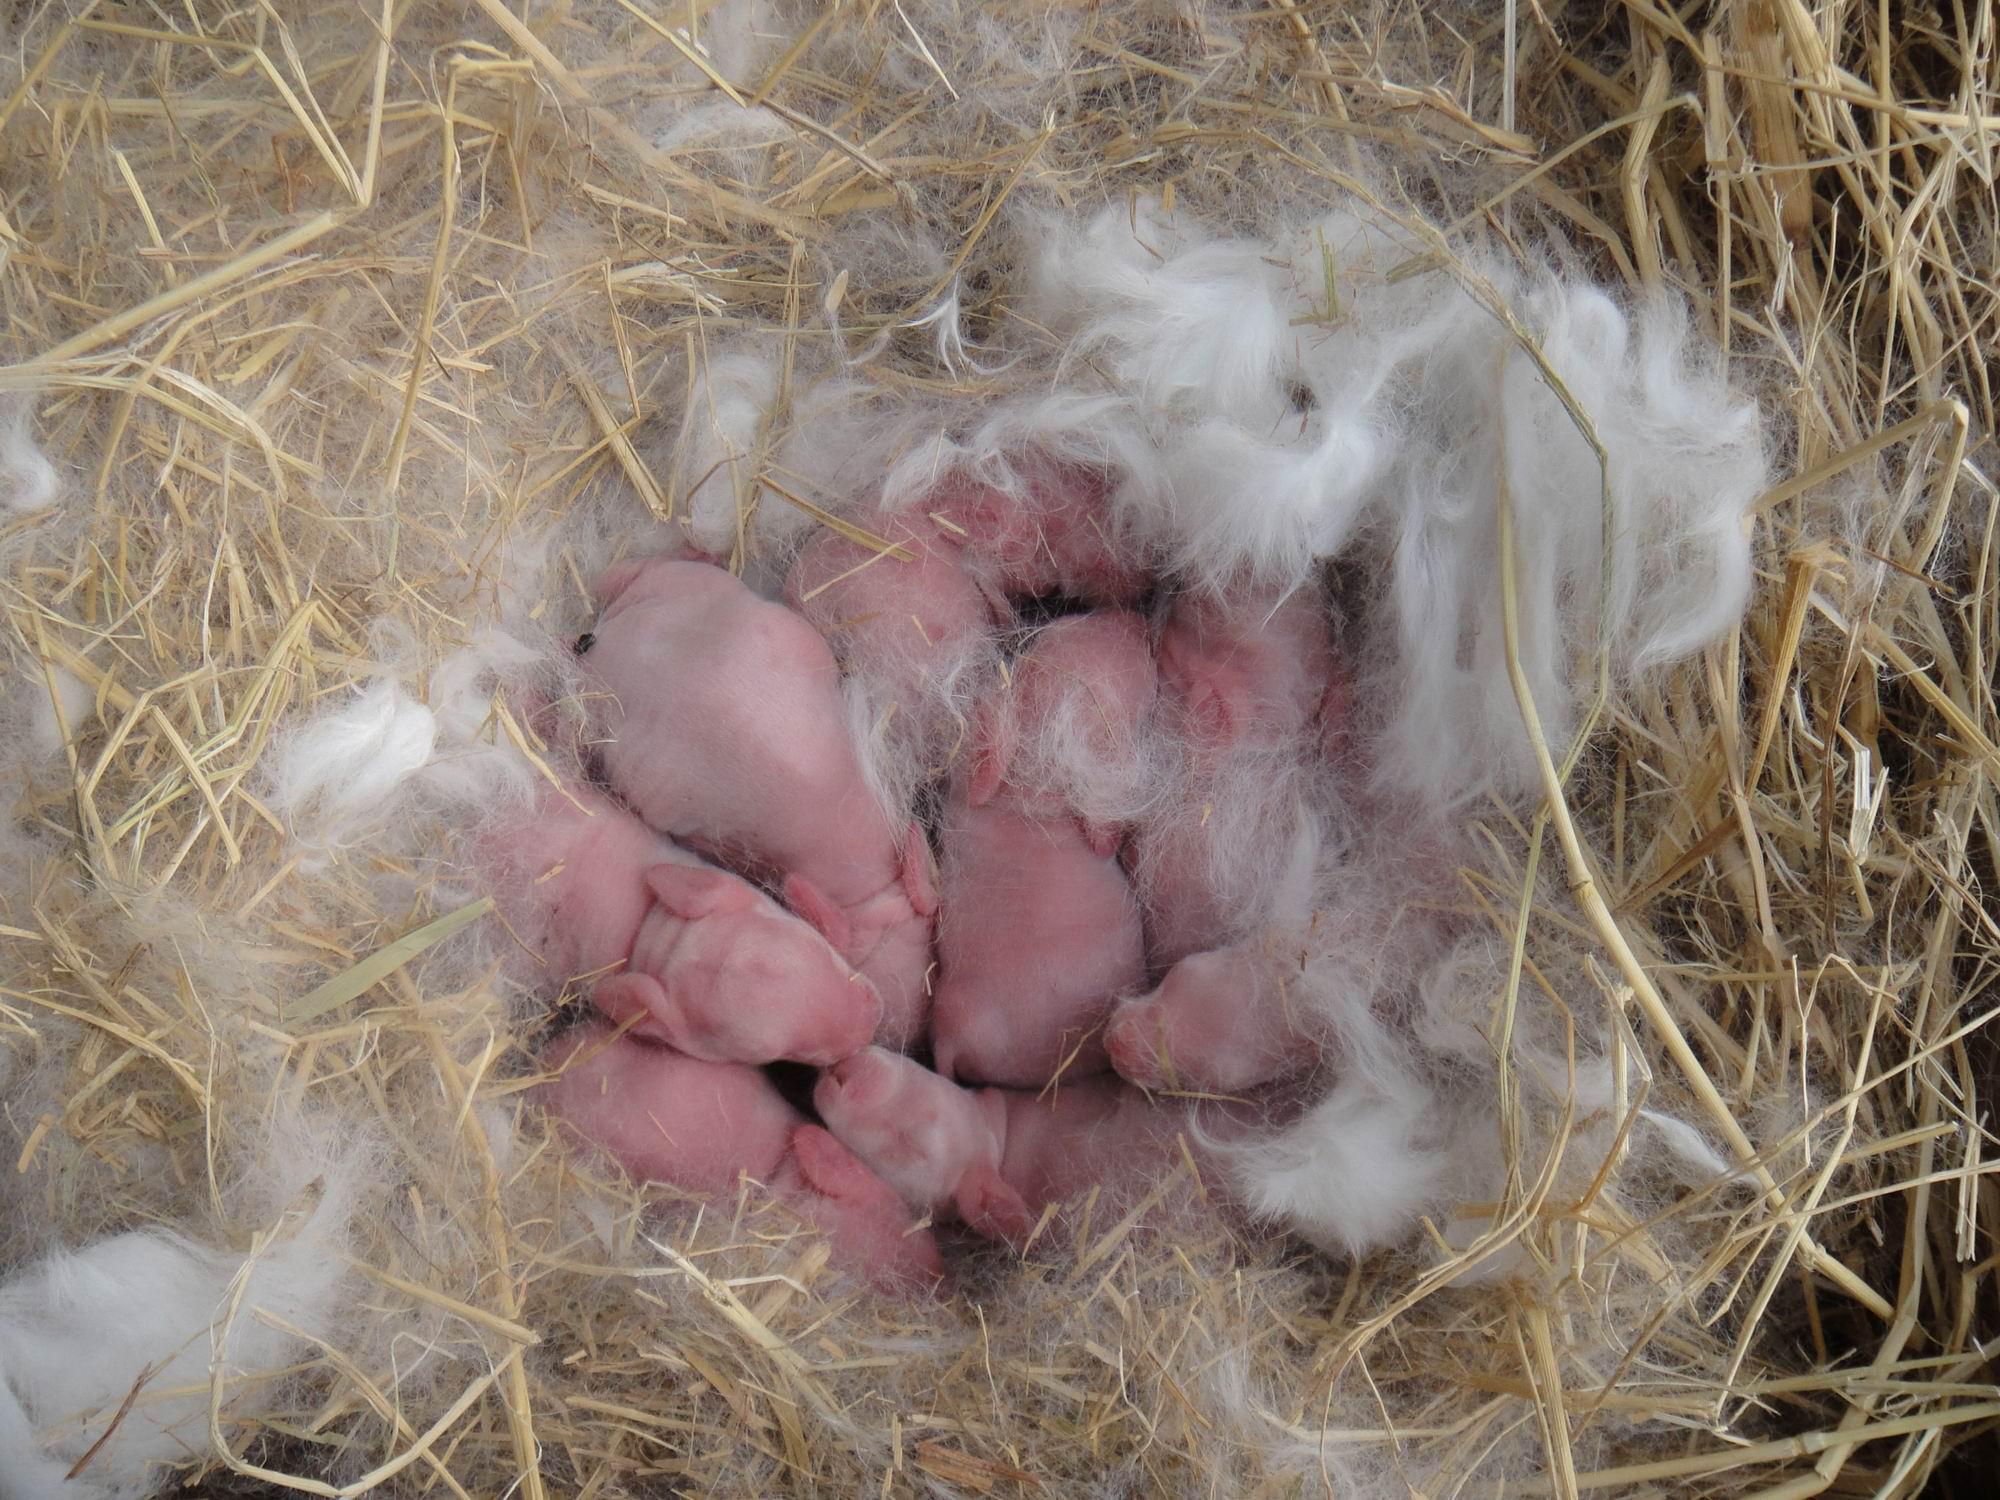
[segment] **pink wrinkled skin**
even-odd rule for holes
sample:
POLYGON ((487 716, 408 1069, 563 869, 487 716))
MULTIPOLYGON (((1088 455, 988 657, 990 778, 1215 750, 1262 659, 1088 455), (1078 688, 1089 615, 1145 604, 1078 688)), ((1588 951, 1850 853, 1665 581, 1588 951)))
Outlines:
POLYGON ((543 1061, 556 1076, 545 1088, 545 1102, 556 1115, 636 1177, 707 1196, 734 1189, 741 1175, 756 1179, 786 1199, 828 1236, 840 1262, 886 1291, 921 1292, 937 1287, 944 1274, 935 1238, 917 1228, 897 1193, 827 1132, 806 1124, 760 1070, 746 1065, 704 1062, 593 1024, 573 1029, 552 1043, 543 1061))
POLYGON ((1323 710, 1331 704, 1344 725, 1349 699, 1334 694, 1341 683, 1324 597, 1311 585, 1282 596, 1270 591, 1227 603, 1207 594, 1184 595, 1173 607, 1156 650, 1165 723, 1183 740, 1187 781, 1179 808, 1137 826, 1125 851, 1126 868, 1142 881, 1148 953, 1157 970, 1192 954, 1221 946, 1236 936, 1240 893, 1218 888, 1214 875, 1219 841, 1244 836, 1246 830, 1236 818, 1204 819, 1187 813, 1211 800, 1210 785, 1261 757, 1276 774, 1305 765, 1319 750, 1322 737, 1340 733, 1332 724, 1322 730, 1323 710))
POLYGON ((1316 719, 1334 674, 1335 660, 1326 603, 1316 586, 1306 585, 1283 595, 1266 590, 1226 602, 1206 592, 1183 595, 1173 606, 1155 651, 1163 692, 1179 706, 1188 736, 1197 753, 1215 757, 1241 746, 1278 746, 1296 742, 1316 719))
POLYGON ((993 639, 995 631, 1013 620, 1005 599, 985 588, 960 566, 956 547, 940 539, 938 527, 920 517, 878 515, 859 517, 861 525, 914 554, 908 563, 829 532, 805 547, 786 577, 785 601, 818 629, 848 672, 903 689, 914 689, 952 669, 976 644, 993 639))
POLYGON ((828 1237, 844 1265, 886 1291, 917 1295, 942 1288, 947 1276, 936 1239, 927 1228, 919 1228, 901 1195, 826 1129, 802 1124, 792 1134, 790 1159, 781 1166, 780 1184, 803 1213, 828 1237))
POLYGON ((1259 939, 1190 955, 1173 965, 1153 992, 1121 1002, 1106 1027, 1106 1047, 1118 1075, 1149 1090, 1166 1088, 1225 1094, 1245 1091, 1311 1068, 1319 1058, 1318 1045, 1287 989, 1287 968, 1297 969, 1297 955, 1274 951, 1259 939))
POLYGON ((1015 667, 1011 686, 982 705, 974 752, 953 783, 942 825, 940 952, 931 1037, 939 1073, 968 1081, 1027 1087, 1046 1083, 1060 1071, 1101 1072, 1109 1065, 1098 1028, 1116 997, 1143 981, 1145 960, 1139 908, 1116 854, 1120 830, 1085 823, 1061 798, 1016 781, 1020 745, 1064 711, 1087 731, 1082 752, 1099 762, 1131 756, 1154 697, 1154 675, 1142 621, 1127 611, 1105 611, 1060 619, 1041 630, 1015 667))
POLYGON ((600 584, 600 614, 580 663, 594 696, 591 706, 609 782, 647 824, 727 861, 782 880, 783 896, 874 984, 884 1003, 880 1036, 898 1046, 922 1036, 935 895, 925 841, 918 825, 893 826, 869 786, 846 721, 835 658, 810 623, 781 605, 764 601, 725 570, 694 562, 658 559, 615 566, 600 584))
POLYGON ((952 1215, 986 1236, 1021 1243, 1033 1229, 1043 1209, 1092 1187, 1116 1188, 1159 1170, 1171 1149, 1178 1113, 1157 1105, 1119 1081, 1100 1077, 1065 1084, 1045 1097, 1000 1088, 965 1089, 905 1057, 872 1047, 840 1062, 820 1077, 813 1103, 832 1131, 916 1209, 952 1215))
POLYGON ((1240 903, 1232 892, 1219 888, 1208 864, 1214 853, 1214 841, 1233 830, 1211 828, 1197 815, 1145 821, 1133 830, 1123 853, 1123 866, 1143 894, 1143 922, 1147 954, 1154 970, 1170 966, 1191 954, 1222 945, 1232 937, 1240 903))
POLYGON ((547 1086, 546 1103, 566 1122, 617 1160, 637 1179, 662 1183, 702 1195, 733 1189, 740 1173, 769 1184, 788 1151, 791 1133, 803 1120, 760 1070, 747 1064, 707 1062, 628 1036, 614 1040, 610 1027, 594 1022, 562 1034, 543 1057, 544 1065, 558 1076, 547 1086))
POLYGON ((820 934, 745 881, 680 848, 604 797, 581 787, 547 793, 534 818, 491 839, 487 857, 519 878, 505 884, 511 920, 553 973, 564 978, 621 968, 596 983, 594 1001, 613 1021, 641 1015, 635 1034, 671 1045, 692 1057, 715 1062, 760 1063, 782 1059, 824 1065, 866 1044, 878 1028, 882 1005, 869 981, 854 973, 820 934))
POLYGON ((913 509, 938 521, 944 534, 960 541, 967 554, 967 568, 1005 596, 1034 597, 1062 593, 1094 605, 1129 605, 1143 596, 1152 582, 1147 572, 1120 554, 1130 551, 1114 533, 1105 477, 1078 468, 1048 465, 1035 475, 1027 494, 1017 499, 963 474, 948 477, 913 509))

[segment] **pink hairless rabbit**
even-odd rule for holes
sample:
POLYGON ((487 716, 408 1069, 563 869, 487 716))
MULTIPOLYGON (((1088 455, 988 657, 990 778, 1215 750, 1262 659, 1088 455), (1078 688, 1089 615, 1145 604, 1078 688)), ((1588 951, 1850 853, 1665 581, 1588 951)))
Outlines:
MULTIPOLYGON (((1151 992, 1122 1001, 1106 1026, 1106 1043, 1115 1072, 1140 1086, 1233 1095, 1311 1072, 1360 1014, 1394 988, 1387 976, 1420 970, 1440 955, 1456 924, 1441 899, 1454 882, 1456 843, 1409 810, 1360 799, 1347 805, 1344 838, 1332 838, 1333 812, 1299 804, 1279 811, 1294 827, 1291 853, 1260 890, 1259 917, 1234 941, 1178 958, 1151 992)), ((1331 753, 1344 754, 1349 740, 1327 729, 1336 703, 1347 704, 1344 681, 1334 682, 1321 721, 1331 753)), ((1365 776, 1341 775, 1351 793, 1365 800, 1365 776)))
POLYGON ((1131 546, 1122 544, 1108 501, 1110 486, 1106 476, 1072 465, 1026 460, 1017 465, 1026 480, 1010 493, 964 472, 949 475, 911 509, 934 522, 946 538, 963 548, 965 569, 1000 594, 1024 598, 1064 594, 1092 605, 1131 605, 1151 587, 1150 573, 1131 560, 1131 546))
POLYGON ((1313 766, 1337 669, 1325 600, 1314 586, 1285 593, 1269 590, 1228 602, 1206 593, 1183 595, 1171 609, 1157 647, 1163 725, 1181 750, 1176 796, 1136 826, 1124 856, 1145 904, 1148 957, 1158 973, 1181 959, 1235 940, 1252 918, 1272 868, 1270 853, 1294 834, 1293 793, 1313 766))
POLYGON ((579 786, 549 789, 531 818, 488 836, 483 852, 502 880, 503 912, 556 978, 596 975, 594 1002, 613 1019, 641 1016, 640 1034, 707 1060, 755 1063, 784 1060, 824 1065, 866 1044, 878 1029, 882 1003, 871 985, 845 962, 819 933, 746 881, 680 848, 601 795, 579 786))
POLYGON ((818 928, 875 985, 884 1003, 881 1038, 906 1046, 922 1035, 936 898, 925 836, 914 819, 892 820, 871 786, 845 713, 837 666, 825 642, 797 613, 760 598, 725 570, 697 562, 659 559, 615 566, 600 584, 600 617, 578 646, 607 780, 647 824, 722 860, 778 882, 787 904, 818 928))
POLYGON ((933 1046, 939 1072, 965 1080, 1023 1086, 1045 1083, 1066 1067, 1085 1073, 1104 1070, 1108 1062, 1097 1029, 1114 1000, 1144 977, 1144 955, 1138 907, 1116 856, 1120 831, 1078 805, 1095 778, 1131 779, 1155 692, 1143 621, 1126 611, 1106 611, 1059 619, 1038 632, 1014 667, 1011 684, 981 705, 973 752, 954 777, 942 823, 939 965, 933 1016, 933 1046))
POLYGON ((785 601, 821 631, 848 672, 891 687, 915 689, 939 680, 993 639, 997 629, 1012 625, 1012 611, 1006 601, 960 566, 957 550, 926 517, 885 512, 866 514, 855 519, 907 556, 871 547, 829 531, 803 549, 786 578, 785 601))
POLYGON ((1232 1095, 1311 1068, 1319 1061, 1319 1041, 1301 981, 1302 956, 1262 935, 1188 956, 1173 965, 1153 992, 1122 1002, 1106 1026, 1106 1045, 1114 1070, 1124 1079, 1148 1088, 1232 1095))
POLYGON ((1259 922, 1238 941, 1179 957, 1151 992, 1121 1001, 1106 1026, 1106 1045, 1115 1072, 1146 1088, 1231 1094, 1310 1069, 1318 1059, 1317 978, 1323 970, 1308 971, 1308 959, 1340 941, 1320 924, 1316 896, 1322 861, 1332 855, 1322 820, 1299 800, 1284 815, 1296 826, 1288 852, 1266 849, 1264 862, 1276 872, 1265 884, 1259 922))
POLYGON ((984 1234, 1018 1243, 1028 1235, 1044 1208, 1095 1186, 1112 1189, 1141 1179, 1167 1161, 1181 1113, 1155 1104, 1122 1082, 1101 1077, 1066 1083, 1046 1095, 996 1088, 968 1090, 900 1055, 873 1047, 844 1060, 822 1075, 814 1094, 814 1105, 835 1135, 916 1208, 954 1216, 984 1234))
POLYGON ((1335 659, 1327 601, 1316 585, 1306 584, 1290 590, 1256 589, 1226 600, 1205 590, 1182 594, 1172 605, 1155 651, 1163 690, 1179 704, 1198 754, 1225 755, 1237 747, 1288 744, 1305 734, 1316 719, 1334 676, 1335 659))
POLYGON ((543 1060, 555 1076, 543 1096, 556 1115, 638 1178, 706 1195, 732 1190, 742 1175, 755 1179, 789 1201, 829 1237, 841 1261, 887 1291, 929 1291, 944 1278, 938 1247, 928 1231, 918 1228, 896 1192, 827 1132, 806 1122, 759 1069, 740 1064, 706 1062, 623 1035, 600 1023, 573 1029, 554 1041, 543 1060))

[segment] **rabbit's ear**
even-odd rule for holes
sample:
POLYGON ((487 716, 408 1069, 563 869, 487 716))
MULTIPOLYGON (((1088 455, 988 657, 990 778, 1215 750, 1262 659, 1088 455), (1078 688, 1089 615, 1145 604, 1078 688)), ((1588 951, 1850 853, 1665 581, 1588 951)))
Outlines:
POLYGON ((960 1218, 976 1232, 1020 1246, 1034 1229, 1035 1216, 1017 1190, 1003 1180, 997 1169, 987 1164, 970 1168, 961 1180, 954 1195, 954 1204, 960 1218))
POLYGON ((720 913, 743 912, 757 904, 757 892, 749 883, 726 871, 710 867, 662 862, 647 868, 644 878, 648 890, 664 909, 676 917, 691 920, 720 913))

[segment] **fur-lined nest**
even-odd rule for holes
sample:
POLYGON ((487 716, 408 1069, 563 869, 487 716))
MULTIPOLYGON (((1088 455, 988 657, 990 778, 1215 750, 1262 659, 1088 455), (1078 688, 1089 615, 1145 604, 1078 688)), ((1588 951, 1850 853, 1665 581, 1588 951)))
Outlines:
MULTIPOLYGON (((49 1, 0 27, 0 473, 14 804, 0 841, 0 1269, 0 1373, 24 1399, 53 1348, 81 1394, 0 1467, 0 1495, 201 1493, 1043 1495, 1990 1494, 1996 1467, 1996 1058, 2000 581, 1993 468, 1999 21, 1988 6, 1416 6, 588 0, 228 6, 49 1), (1468 801, 1453 907, 1492 936, 1481 1001, 1494 1064, 1461 1083, 1494 1096, 1503 1165, 1490 1202, 1452 1204, 1396 1249, 1342 1258, 1228 1214, 1189 1158, 1134 1210, 1075 1205, 1066 1238, 971 1256, 949 1301, 891 1302, 843 1277, 810 1227, 759 1189, 675 1213, 554 1137, 531 1098, 555 997, 524 990, 464 859, 462 804, 365 778, 401 731, 393 708, 352 746, 352 782, 299 797, 280 764, 294 724, 385 679, 444 708, 443 671, 497 619, 554 643, 588 617, 587 574, 612 546, 677 522, 707 480, 690 404, 733 399, 711 362, 754 345, 772 373, 729 484, 733 503, 813 515, 839 505, 786 458, 812 439, 808 376, 836 366, 880 397, 974 413, 1022 376, 980 355, 1020 326, 1020 227, 1137 203, 1251 236, 1307 221, 1360 190, 1433 233, 1428 263, 1564 254, 1569 272, 1637 293, 1675 288, 1779 435, 1778 481, 1752 507, 1756 588, 1740 629, 1672 670, 1621 678, 1555 798, 1468 801), (221 1338, 118 1364, 147 1325, 42 1257, 151 1228, 175 1233, 221 1338), (1747 1168, 1701 1185, 1663 1185, 1635 1128, 1643 1105, 1747 1168), (1579 1029, 1612 1060, 1609 1097, 1578 1098, 1579 1029)), ((489 691, 455 756, 553 754, 489 691)))

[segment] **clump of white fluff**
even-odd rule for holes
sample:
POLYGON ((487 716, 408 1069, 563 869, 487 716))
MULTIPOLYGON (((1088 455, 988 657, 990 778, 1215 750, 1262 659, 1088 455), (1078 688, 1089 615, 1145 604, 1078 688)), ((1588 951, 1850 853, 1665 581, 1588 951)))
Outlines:
POLYGON ((697 369, 674 452, 674 483, 687 508, 688 528, 693 544, 713 556, 727 558, 744 549, 759 447, 769 425, 778 390, 779 372, 776 360, 763 352, 736 350, 712 356, 697 369))
MULTIPOLYGON (((1032 226, 1028 293, 1031 312, 1062 340, 1064 369, 1074 380, 1099 370, 1116 404, 1095 414, 1096 423, 1143 433, 1152 454, 1126 467, 1119 501, 1188 573, 1222 580, 1250 571, 1278 579, 1296 578, 1312 558, 1332 554, 1344 543, 1389 462, 1392 425, 1375 399, 1423 332, 1399 317, 1350 325, 1342 349, 1327 349, 1338 335, 1293 320, 1316 313, 1311 291, 1317 265, 1285 264, 1280 243, 1216 238, 1185 230, 1148 202, 1132 210, 1109 210, 1078 228, 1038 219, 1032 226)), ((1351 260, 1386 256, 1390 245, 1382 232, 1344 214, 1330 225, 1334 252, 1351 260)))
MULTIPOLYGON (((1561 754, 1601 654, 1615 678, 1686 654, 1717 638, 1740 613, 1750 584, 1745 512, 1765 480, 1759 412, 1692 351, 1684 315, 1663 300, 1630 313, 1598 291, 1488 260, 1472 266, 1468 285, 1443 266, 1409 271, 1416 243, 1360 209, 1343 210, 1280 240, 1218 239, 1181 226, 1151 207, 1110 210, 1081 228, 1036 220, 1029 238, 1028 312, 1061 340, 1064 373, 1091 397, 1092 441, 1116 467, 1118 508, 1182 576, 1227 587, 1247 576, 1294 581, 1325 556, 1366 557, 1388 572, 1364 655, 1364 693, 1385 725, 1379 774, 1390 787, 1445 804, 1490 783, 1509 797, 1533 791, 1537 779, 1501 644, 1497 521, 1504 494, 1515 518, 1522 662, 1551 742, 1561 754), (1484 300, 1488 290, 1512 313, 1608 450, 1611 509, 1608 546, 1599 462, 1540 365, 1484 300)), ((1076 442, 1072 417, 1047 423, 1055 441, 1076 442)))
POLYGON ((1423 1214, 1467 1197, 1492 1197, 1496 1189, 1487 1153, 1467 1147, 1464 1109, 1439 1079, 1465 1067, 1466 1058, 1438 1056, 1394 1018, 1408 1006, 1409 977, 1437 961, 1448 945, 1436 916, 1420 908, 1438 896, 1422 870, 1423 856, 1401 844, 1394 851, 1357 847, 1334 810, 1298 800, 1267 816, 1254 909, 1266 923, 1252 938, 1285 973, 1284 997, 1304 1044, 1315 1053, 1299 1062, 1331 1072, 1331 1084, 1311 1108, 1273 1131, 1212 1143, 1238 1197, 1254 1214, 1285 1223, 1310 1242, 1335 1253, 1359 1255, 1399 1243, 1423 1214), (1271 860, 1285 818, 1292 822, 1287 858, 1271 860))
POLYGON ((1507 666, 1499 572, 1498 476, 1504 475, 1514 524, 1518 596, 1518 658, 1552 748, 1560 755, 1577 729, 1576 712, 1603 656, 1613 680, 1686 655, 1719 637, 1742 612, 1751 585, 1745 512, 1766 481, 1758 412, 1696 366, 1688 353, 1685 319, 1664 303, 1631 320, 1600 292, 1551 282, 1520 291, 1517 313, 1535 333, 1547 363, 1586 412, 1607 455, 1612 522, 1605 545, 1604 474, 1594 452, 1528 353, 1495 332, 1482 312, 1432 358, 1456 367, 1437 381, 1454 407, 1478 414, 1470 430, 1450 431, 1405 457, 1389 605, 1396 627, 1393 647, 1373 655, 1369 688, 1400 682, 1384 739, 1383 772, 1400 789, 1451 796, 1471 791, 1482 775, 1513 796, 1537 785, 1536 768, 1507 666))
POLYGON ((272 1239, 254 1254, 222 1249, 157 1229, 110 1235, 77 1251, 50 1252, 0 1284, 0 1500, 131 1500, 150 1492, 161 1465, 209 1453, 210 1382, 222 1380, 224 1422, 233 1406, 259 1400, 260 1385, 292 1363, 304 1349, 301 1338, 258 1315, 266 1314, 309 1336, 329 1335, 349 1273, 339 1251, 361 1173, 337 1169, 316 1183, 317 1203, 307 1212, 275 1225, 272 1239), (75 1479, 65 1475, 100 1442, 75 1479))
POLYGON ((96 703, 96 695, 86 683, 62 666, 51 664, 48 669, 47 683, 35 685, 41 690, 31 690, 30 739, 35 750, 46 759, 61 754, 67 737, 73 738, 85 728, 96 703), (47 688, 53 683, 53 695, 47 688))
MULTIPOLYGON (((510 689, 522 690, 548 671, 547 650, 502 628, 488 628, 438 664, 430 676, 428 697, 437 732, 433 755, 424 770, 424 782, 456 805, 492 807, 526 802, 539 774, 500 723, 510 689)), ((507 710, 516 720, 515 729, 527 733, 519 722, 520 702, 507 710)))
POLYGON ((326 709, 289 732, 276 749, 268 776, 268 800, 300 844, 321 852, 313 858, 321 860, 378 826, 389 798, 405 780, 429 764, 439 735, 435 714, 392 679, 384 677, 326 709))
POLYGON ((1417 1216, 1445 1199, 1454 1177, 1453 1164, 1462 1149, 1442 1122, 1435 1092, 1412 1072, 1380 1065, 1347 1070, 1305 1116, 1272 1136, 1239 1145, 1227 1154, 1235 1184, 1247 1209, 1257 1216, 1284 1220, 1309 1240, 1335 1252, 1358 1255, 1396 1243, 1406 1235, 1417 1216))
POLYGON ((55 502, 61 489, 56 468, 34 443, 31 428, 32 411, 28 401, 0 396, 0 511, 22 514, 42 511, 55 502))
MULTIPOLYGON (((551 675, 548 649, 495 625, 441 660, 430 673, 425 703, 396 675, 387 673, 291 729, 276 745, 267 778, 267 799, 317 869, 332 855, 382 831, 415 794, 428 795, 453 810, 486 812, 525 803, 539 774, 513 736, 531 732, 521 721, 531 686, 551 675), (503 710, 513 719, 513 734, 501 723, 503 710), (510 689, 524 695, 508 705, 510 689)), ((385 625, 378 633, 396 656, 398 631, 385 625)))

